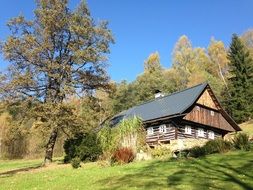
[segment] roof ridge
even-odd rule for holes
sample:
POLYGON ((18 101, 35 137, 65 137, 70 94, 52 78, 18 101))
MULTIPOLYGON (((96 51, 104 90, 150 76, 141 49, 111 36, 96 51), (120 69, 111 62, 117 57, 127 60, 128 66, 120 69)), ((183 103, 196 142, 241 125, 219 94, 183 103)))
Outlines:
POLYGON ((157 98, 144 102, 139 104, 133 107, 137 107, 157 100, 160 100, 169 96, 179 93, 183 92, 190 89, 194 88, 198 86, 206 84, 205 85, 209 84, 206 82, 202 82, 204 83, 201 83, 191 87, 189 87, 185 89, 174 92, 173 92, 162 97, 157 98))

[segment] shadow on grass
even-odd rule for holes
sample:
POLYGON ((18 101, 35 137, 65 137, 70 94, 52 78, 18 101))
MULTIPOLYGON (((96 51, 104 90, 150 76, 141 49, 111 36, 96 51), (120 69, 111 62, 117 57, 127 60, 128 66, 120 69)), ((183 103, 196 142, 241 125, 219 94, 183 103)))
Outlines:
POLYGON ((100 184, 103 189, 113 190, 120 189, 170 189, 176 190, 183 189, 239 189, 248 190, 253 189, 253 159, 252 154, 244 153, 243 152, 230 156, 223 155, 223 156, 218 155, 210 158, 203 158, 194 160, 164 161, 157 161, 151 162, 144 167, 131 169, 126 168, 125 175, 116 175, 96 182, 100 184))
MULTIPOLYGON (((29 166, 15 169, 7 170, 9 171, 0 172, 0 178, 9 177, 10 177, 20 172, 27 172, 37 169, 42 168, 44 167, 43 163, 39 163, 37 164, 32 165, 34 166, 29 166)), ((65 164, 61 158, 58 158, 54 159, 52 163, 54 163, 58 165, 60 165, 65 164)))
POLYGON ((25 172, 40 168, 41 167, 43 167, 42 164, 38 164, 38 165, 27 167, 16 169, 11 170, 0 173, 0 178, 6 177, 10 177, 16 174, 17 173, 21 172, 25 172))

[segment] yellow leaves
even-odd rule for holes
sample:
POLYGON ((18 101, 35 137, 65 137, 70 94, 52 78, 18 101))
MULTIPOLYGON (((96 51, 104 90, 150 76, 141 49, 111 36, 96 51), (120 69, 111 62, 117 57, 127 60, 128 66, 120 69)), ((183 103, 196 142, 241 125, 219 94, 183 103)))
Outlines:
POLYGON ((217 41, 213 39, 212 38, 210 44, 208 48, 208 53, 211 59, 215 64, 219 64, 223 70, 224 69, 227 67, 229 61, 228 61, 227 57, 227 53, 224 45, 222 41, 217 41))
POLYGON ((161 70, 160 57, 158 52, 154 52, 156 53, 151 53, 148 58, 144 63, 144 70, 147 71, 151 72, 157 70, 161 70))

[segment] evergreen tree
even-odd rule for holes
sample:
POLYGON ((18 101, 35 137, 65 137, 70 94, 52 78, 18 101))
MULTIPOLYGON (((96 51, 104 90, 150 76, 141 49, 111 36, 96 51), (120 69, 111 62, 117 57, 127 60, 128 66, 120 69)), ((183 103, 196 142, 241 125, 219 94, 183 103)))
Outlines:
POLYGON ((252 116, 253 106, 252 101, 253 103, 253 61, 250 56, 249 52, 242 42, 236 34, 233 34, 232 40, 228 54, 229 64, 229 69, 230 75, 228 83, 228 95, 225 103, 229 112, 231 113, 234 119, 238 122, 242 122, 247 120, 252 116))

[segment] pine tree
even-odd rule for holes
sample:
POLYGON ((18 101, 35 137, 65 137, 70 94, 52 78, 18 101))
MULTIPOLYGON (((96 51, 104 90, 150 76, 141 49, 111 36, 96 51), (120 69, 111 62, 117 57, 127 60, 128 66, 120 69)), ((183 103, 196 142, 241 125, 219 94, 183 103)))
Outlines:
POLYGON ((228 83, 228 96, 225 103, 228 110, 232 115, 236 122, 242 122, 247 120, 252 116, 253 106, 252 101, 253 103, 253 98, 252 94, 253 88, 253 61, 250 56, 249 52, 240 39, 236 34, 233 34, 232 40, 228 54, 229 64, 229 69, 230 75, 228 83))

